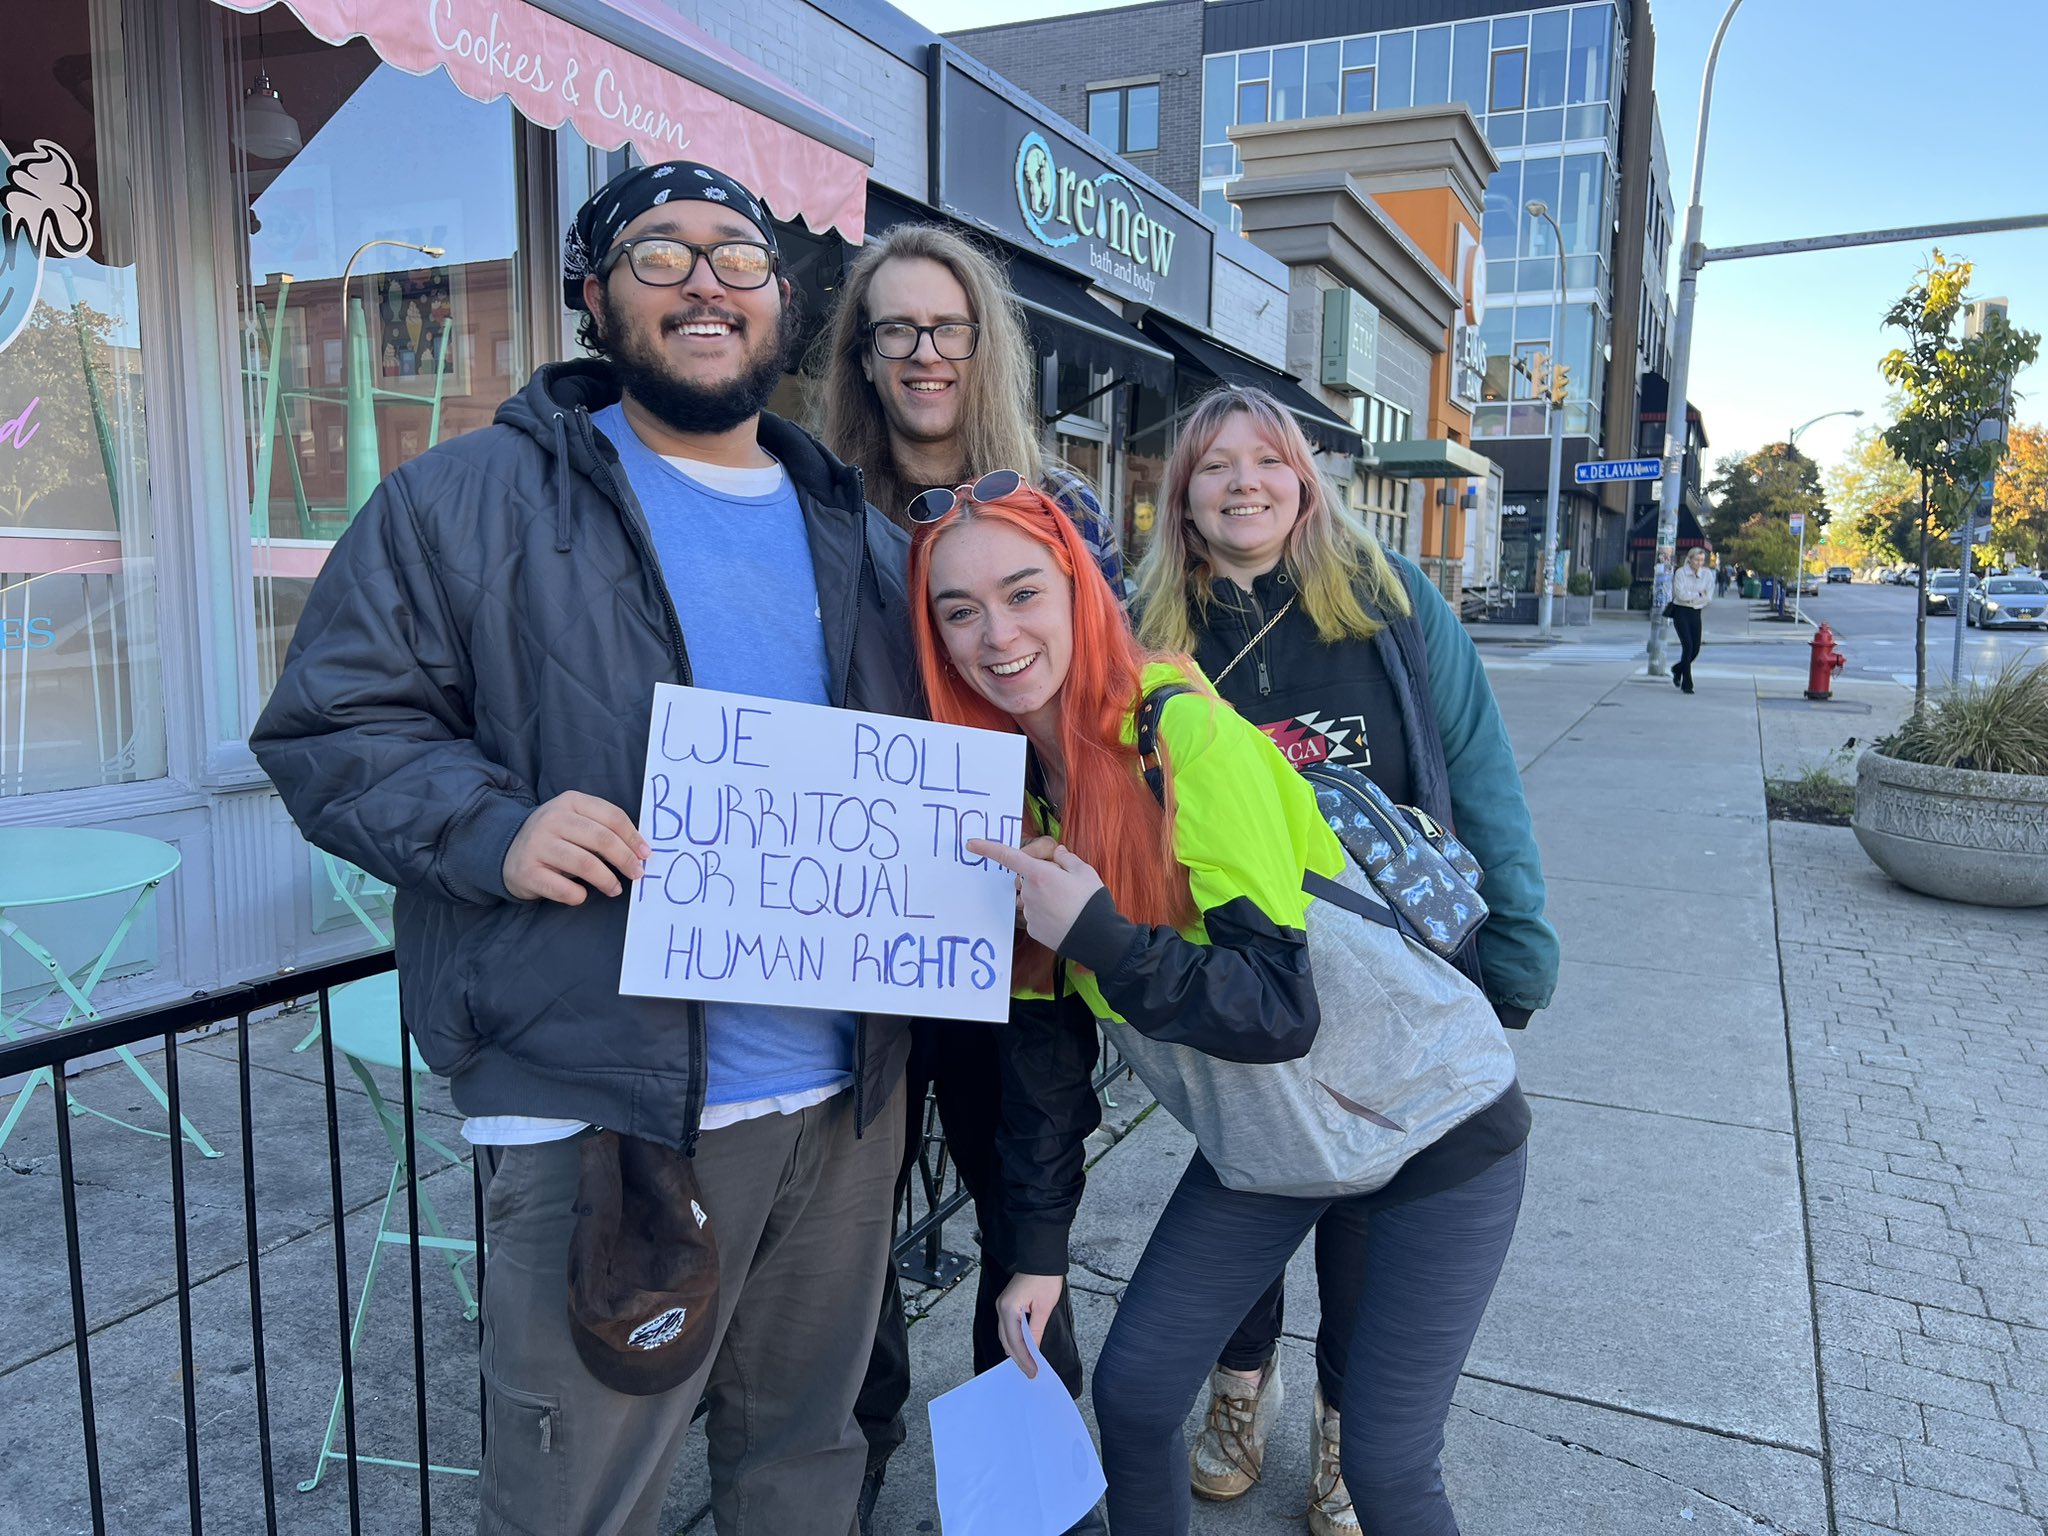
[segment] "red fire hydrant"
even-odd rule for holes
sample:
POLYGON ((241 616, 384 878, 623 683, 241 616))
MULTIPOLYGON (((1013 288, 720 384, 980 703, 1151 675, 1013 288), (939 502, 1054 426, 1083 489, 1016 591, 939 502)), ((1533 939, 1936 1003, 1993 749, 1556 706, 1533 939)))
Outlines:
POLYGON ((1818 627, 1811 643, 1809 678, 1805 696, 1810 700, 1826 701, 1831 698, 1832 673, 1845 667, 1846 659, 1835 647, 1833 634, 1829 626, 1823 622, 1818 627))

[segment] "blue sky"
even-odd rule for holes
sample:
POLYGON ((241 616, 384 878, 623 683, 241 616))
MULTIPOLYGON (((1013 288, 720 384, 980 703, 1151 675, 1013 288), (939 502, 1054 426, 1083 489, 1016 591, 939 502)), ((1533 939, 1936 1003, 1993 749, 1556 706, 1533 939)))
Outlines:
MULTIPOLYGON (((1919 0, 1744 0, 1721 50, 1702 196, 1704 242, 1710 247, 1830 233, 2048 212, 2048 4, 2040 0, 1982 0, 1956 7, 1919 0)), ((1840 457, 1857 427, 1879 421, 1887 392, 1876 362, 1896 342, 1880 320, 1928 258, 1933 242, 1710 264, 1700 278, 1689 395, 1704 414, 1714 457, 1783 439, 1790 428, 1826 411, 1861 407, 1867 415, 1821 422, 1802 436, 1801 447, 1826 464, 1840 457)), ((1656 82, 1681 230, 1689 188, 1701 69, 1725 0, 1654 0, 1656 82)), ((2048 333, 2048 229, 1947 240, 1943 250, 1976 261, 1975 293, 2009 297, 2015 324, 2048 333)), ((937 31, 1101 8, 1088 0, 895 0, 903 9, 937 31)), ((2021 419, 2048 422, 2048 362, 2021 375, 2021 419)))

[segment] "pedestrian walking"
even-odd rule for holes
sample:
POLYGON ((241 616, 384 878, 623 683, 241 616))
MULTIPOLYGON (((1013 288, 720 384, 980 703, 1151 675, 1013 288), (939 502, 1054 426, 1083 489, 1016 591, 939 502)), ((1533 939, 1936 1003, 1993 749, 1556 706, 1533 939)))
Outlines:
MULTIPOLYGON (((840 302, 824 338, 824 438, 831 450, 863 471, 870 494, 907 524, 903 509, 923 491, 966 483, 989 469, 1022 466, 1072 520, 1108 583, 1121 593, 1122 567, 1113 529, 1087 481, 1044 454, 1032 404, 1032 355, 1021 314, 1000 266, 970 239, 945 227, 902 223, 860 252, 844 277, 840 302)), ((909 1122, 899 1201, 922 1141, 927 1091, 935 1095, 950 1159, 973 1200, 982 1249, 971 1343, 976 1374, 1005 1359, 994 1307, 1012 1272, 994 1140, 1003 1100, 994 1026, 958 1021, 914 1024, 907 1106, 909 1122)), ((884 1263, 885 1283, 870 1365, 856 1407, 869 1450, 859 1507, 861 1536, 872 1536, 874 1509, 890 1457, 906 1438, 902 1410, 911 1390, 908 1328, 893 1264, 884 1263)), ((1071 1394, 1080 1396, 1085 1379, 1069 1300, 1063 1296, 1048 1324, 1042 1352, 1071 1394)), ((1092 1514, 1078 1531, 1102 1528, 1092 1514)))
MULTIPOLYGON (((1139 638, 1162 652, 1190 651, 1226 701, 1273 739, 1298 768, 1329 761, 1358 768, 1398 803, 1417 805, 1456 833, 1485 869, 1484 892, 1492 914, 1464 961, 1507 1027, 1520 1028, 1550 999, 1558 971, 1558 940, 1543 916, 1545 890, 1520 778, 1495 701, 1469 636, 1416 565, 1384 552, 1314 477, 1308 448, 1291 416, 1261 391, 1218 390, 1194 407, 1167 472, 1164 514, 1139 577, 1139 638)), ((1322 1311, 1316 1346, 1318 1387, 1311 1414, 1310 1530, 1318 1536, 1360 1529, 1337 1465, 1346 1368, 1372 1216, 1449 1185, 1520 1143, 1529 1123, 1528 1104, 1517 1087, 1412 1163, 1378 1195, 1333 1206, 1315 1228, 1322 1311)), ((1216 1361, 1207 1411, 1188 1463, 1194 1493, 1216 1501, 1240 1497, 1258 1480, 1282 1400, 1275 1353, 1284 1318, 1284 1283, 1278 1277, 1247 1313, 1216 1361)))
POLYGON ((883 1285, 904 1127, 905 1021, 823 1009, 697 1004, 619 993, 628 890, 651 850, 636 829, 653 686, 661 681, 899 715, 919 709, 905 609, 905 535, 863 504, 859 477, 803 431, 763 410, 794 352, 795 327, 772 222, 748 189, 707 165, 679 161, 625 171, 581 208, 565 242, 565 295, 592 358, 542 367, 488 428, 441 444, 389 475, 334 547, 251 744, 307 838, 397 886, 397 955, 406 1015, 428 1064, 446 1077, 486 1176, 481 1364, 486 1397, 480 1532, 653 1533, 695 1408, 703 1398, 716 1530, 847 1536, 863 1472, 863 1443, 851 1417, 883 1285))
POLYGON ((1671 672, 1674 684, 1687 694, 1694 693, 1693 664, 1702 647, 1703 613, 1714 598, 1713 578, 1705 569, 1706 559, 1704 548, 1696 547, 1688 551, 1684 562, 1674 575, 1672 598, 1664 613, 1673 623, 1680 641, 1681 655, 1671 672))
POLYGON ((1725 597, 1730 589, 1733 573, 1730 566, 1725 562, 1715 564, 1714 573, 1716 597, 1725 597))
MULTIPOLYGON (((1193 662, 1141 649, 1067 519, 1016 476, 993 476, 926 501, 931 524, 914 545, 912 584, 920 666, 936 718, 1023 732, 1029 741, 1027 809, 1041 835, 1021 850, 970 843, 1017 873, 1023 929, 1014 972, 1020 1000, 999 1040, 1007 1098, 998 1142, 1018 1271, 998 1303, 1007 1348, 1031 1371, 1021 1331, 1042 1329, 1064 1288, 1068 1229, 1082 1191, 1084 1140, 1101 1116, 1089 1083, 1098 1017, 1219 1062, 1285 1062, 1362 1021, 1323 1015, 1307 955, 1305 882, 1349 867, 1308 786, 1268 737, 1202 688, 1193 662), (1197 688, 1162 702, 1149 787, 1134 743, 1146 694, 1185 683, 1197 688)), ((1523 1186, 1524 1144, 1515 1133, 1508 1147, 1373 1223, 1373 1263, 1362 1278, 1347 1374, 1354 1398, 1369 1405, 1337 1452, 1371 1528, 1436 1536, 1456 1530, 1435 1460, 1450 1393, 1511 1238, 1523 1186)), ((1205 1152, 1196 1154, 1166 1207, 1121 1302, 1092 1386, 1117 1536, 1186 1532, 1191 1504, 1181 1427, 1216 1352, 1332 1200, 1228 1189, 1205 1152)), ((1265 1144, 1270 1125, 1245 1122, 1246 1143, 1265 1144)))

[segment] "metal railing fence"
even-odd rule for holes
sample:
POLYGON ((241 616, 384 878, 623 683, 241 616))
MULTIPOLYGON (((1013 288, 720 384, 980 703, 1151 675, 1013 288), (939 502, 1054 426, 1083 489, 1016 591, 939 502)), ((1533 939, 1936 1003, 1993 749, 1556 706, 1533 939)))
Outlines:
MULTIPOLYGON (((228 1410, 202 1421, 198 1393, 202 1374, 195 1350, 194 1275, 187 1143, 177 1135, 167 1135, 173 1258, 184 1493, 189 1529, 196 1534, 207 1527, 202 1450, 210 1476, 224 1476, 223 1458, 244 1460, 238 1477, 259 1476, 263 1530, 273 1534, 281 1527, 272 1371, 280 1349, 294 1368, 303 1367, 298 1326, 289 1345, 266 1341, 265 1269, 298 1243, 323 1235, 306 1225, 267 1241, 261 1180, 289 1182, 287 1168, 258 1168, 257 1080, 252 1077, 252 1037, 274 1024, 278 1039, 301 1032, 303 1018, 268 1016, 311 1000, 328 1020, 336 989, 384 975, 394 968, 389 950, 291 973, 147 1011, 0 1044, 0 1083, 48 1067, 64 1092, 52 1094, 71 1352, 75 1369, 82 1461, 92 1531, 103 1534, 109 1528, 106 1415, 112 1410, 95 1398, 95 1341, 167 1296, 95 1326, 88 1307, 87 1260, 107 1261, 107 1254, 87 1254, 80 1215, 78 1154, 73 1135, 72 1091, 92 1081, 67 1077, 67 1068, 121 1047, 161 1045, 158 1066, 168 1102, 167 1126, 177 1126, 188 1099, 183 1057, 196 1047, 207 1047, 209 1068, 232 1041, 238 1132, 232 1152, 240 1161, 240 1263, 222 1263, 196 1283, 219 1284, 236 1266, 245 1270, 248 1363, 256 1434, 215 1435, 203 1448, 202 1431, 228 1410)), ((445 1235, 430 1206, 427 1231, 421 1228, 421 1142, 447 1157, 453 1154, 419 1128, 414 1072, 397 1071, 402 1089, 384 1128, 398 1151, 394 1117, 403 1127, 402 1149, 384 1197, 383 1215, 370 1242, 373 1264, 382 1242, 406 1247, 410 1278, 411 1460, 370 1454, 363 1444, 363 1385, 356 1354, 374 1268, 352 1289, 349 1218, 368 1212, 370 1200, 351 1204, 344 1190, 343 1100, 357 1095, 337 1082, 337 1055, 342 1055, 381 1114, 384 1108, 364 1065, 337 1049, 330 1030, 319 1029, 317 1090, 325 1119, 325 1193, 339 1386, 314 1476, 297 1485, 302 1493, 319 1486, 330 1460, 340 1462, 346 1474, 348 1531, 365 1530, 362 1466, 382 1466, 470 1474, 473 1469, 435 1463, 430 1453, 428 1333, 423 1309, 423 1250, 455 1270, 474 1252, 476 1297, 481 1297, 487 1258, 482 1244, 445 1235), (402 1182, 404 1228, 386 1227, 402 1182)), ((927 1103, 916 1165, 900 1211, 894 1253, 900 1275, 925 1285, 947 1285, 969 1267, 967 1258, 946 1249, 947 1223, 972 1201, 951 1164, 931 1103, 927 1103)), ((34 1279, 44 1237, 10 1216, 5 1241, 34 1279)), ((23 1362, 54 1357, 64 1348, 57 1342, 0 1357, 0 1411, 4 1411, 8 1376, 23 1370, 23 1362)), ((284 1307, 297 1325, 314 1302, 302 1277, 291 1294, 272 1294, 272 1309, 284 1307)), ((418 1529, 426 1536, 434 1526, 434 1477, 418 1474, 418 1529)), ((473 1158, 469 1157, 472 1231, 483 1231, 483 1187, 473 1158)), ((486 1422, 480 1366, 476 1372, 476 1448, 480 1455, 486 1422)), ((407 1061, 407 1044, 394 1013, 391 1062, 407 1061)), ((121 1161, 130 1162, 127 1148, 147 1149, 150 1144, 127 1129, 117 1147, 121 1161)), ((217 1519, 217 1529, 248 1529, 254 1522, 253 1494, 241 1520, 217 1519)), ((1120 1060, 1105 1060, 1096 1085, 1102 1089, 1124 1066, 1120 1060)), ((123 1456, 133 1437, 130 1426, 122 1425, 115 1452, 123 1456)), ((380 1402, 394 1383, 382 1375, 372 1385, 380 1402)), ((392 1487, 379 1489, 379 1506, 388 1514, 392 1487)), ((439 1402, 447 1399, 445 1370, 439 1402)))

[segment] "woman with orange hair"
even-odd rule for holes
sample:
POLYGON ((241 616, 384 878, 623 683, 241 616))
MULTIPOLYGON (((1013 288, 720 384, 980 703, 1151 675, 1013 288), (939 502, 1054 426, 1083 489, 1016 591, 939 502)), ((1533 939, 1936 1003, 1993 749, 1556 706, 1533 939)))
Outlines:
MULTIPOLYGON (((1323 1025, 1307 945, 1305 875, 1336 876, 1348 860, 1307 785, 1269 738, 1219 701, 1188 656, 1142 649, 1071 524, 1044 495, 1003 471, 967 487, 927 492, 912 505, 912 628, 933 718, 1027 737, 1027 811, 1037 835, 1024 848, 969 843, 1017 875, 1019 917, 1012 1026, 999 1034, 1005 1098, 998 1148, 1004 1176, 1011 1278, 997 1304, 1005 1346, 1025 1371, 1036 1374, 1022 1330, 1038 1335, 1063 1293, 1069 1228, 1083 1188, 1084 1139, 1100 1120, 1090 1081, 1099 1018, 1231 1063, 1278 1063, 1302 1057, 1323 1025), (1141 762, 1137 738, 1148 695, 1163 690, 1151 756, 1141 762)), ((1181 1426, 1221 1346, 1325 1210, 1354 1203, 1229 1189, 1198 1151, 1164 1210, 1121 1302, 1093 1380, 1112 1527, 1119 1536, 1186 1533, 1191 1507, 1181 1426)), ((1434 1400, 1444 1376, 1454 1382, 1506 1251, 1521 1197, 1520 1148, 1498 1167, 1430 1202, 1427 1222, 1394 1223, 1362 1282, 1351 1336, 1405 1349, 1416 1394, 1404 1423, 1401 1384, 1388 1393, 1389 1438, 1422 1451, 1421 1464, 1384 1478, 1382 1447, 1345 1441, 1345 1471, 1381 1493, 1372 1528, 1415 1536, 1451 1536, 1457 1529, 1437 1471, 1443 1413, 1434 1400)))

